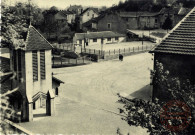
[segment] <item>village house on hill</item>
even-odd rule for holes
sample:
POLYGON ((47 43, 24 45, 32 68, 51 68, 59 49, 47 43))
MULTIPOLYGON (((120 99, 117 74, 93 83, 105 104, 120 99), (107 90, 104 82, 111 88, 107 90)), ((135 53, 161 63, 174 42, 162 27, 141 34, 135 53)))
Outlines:
POLYGON ((69 23, 70 24, 74 22, 75 22, 76 14, 74 12, 62 10, 58 11, 50 11, 48 10, 43 13, 44 17, 45 23, 49 23, 48 22, 51 24, 55 22, 63 23, 65 24, 69 23))
MULTIPOLYGON (((170 76, 173 77, 179 77, 180 81, 185 82, 188 78, 192 84, 195 84, 195 32, 195 8, 194 8, 182 19, 164 39, 161 43, 152 50, 151 49, 150 53, 154 53, 154 71, 155 69, 158 75, 157 66, 157 61, 163 64, 164 70, 168 70, 170 72, 170 76)), ((161 89, 161 84, 157 84, 155 83, 156 81, 154 79, 153 90, 153 97, 156 97, 163 100, 170 100, 168 95, 165 90, 161 89)))
POLYGON ((75 36, 73 38, 73 42, 78 45, 82 45, 80 46, 84 47, 84 45, 99 45, 103 44, 114 43, 121 42, 126 40, 125 37, 127 37, 123 34, 118 33, 110 31, 104 31, 100 32, 95 32, 79 33, 75 33, 75 36))
POLYGON ((39 108, 45 108, 46 115, 53 115, 55 111, 55 104, 54 99, 59 93, 58 88, 63 82, 56 78, 52 76, 52 69, 51 54, 52 46, 34 27, 30 25, 26 34, 24 44, 10 46, 10 62, 8 61, 10 68, 7 67, 8 71, 2 70, 6 66, 1 66, 1 72, 11 72, 11 76, 5 76, 1 82, 1 86, 3 86, 1 90, 1 95, 12 89, 18 88, 19 89, 8 96, 10 96, 9 101, 10 101, 10 105, 14 108, 16 112, 21 112, 21 121, 33 121, 33 111, 39 108))
POLYGON ((90 31, 92 30, 101 31, 111 31, 121 33, 126 33, 126 24, 125 20, 124 20, 116 13, 108 13, 101 15, 83 24, 83 27, 90 31))
POLYGON ((80 29, 84 29, 83 28, 82 26, 84 25, 82 24, 90 20, 99 16, 98 11, 96 9, 92 8, 88 8, 84 10, 79 16, 79 25, 80 29))
POLYGON ((129 29, 158 29, 159 27, 159 19, 158 17, 159 13, 155 12, 157 13, 143 12, 120 12, 120 17, 124 19, 126 22, 126 28, 129 29))
POLYGON ((76 15, 80 15, 83 11, 83 7, 80 5, 70 5, 70 7, 66 10, 69 11, 76 13, 76 15))
POLYGON ((190 10, 190 9, 182 7, 172 8, 174 7, 165 7, 167 8, 163 8, 160 12, 116 12, 106 13, 102 14, 95 18, 93 18, 90 20, 82 24, 84 26, 82 26, 84 31, 113 31, 121 33, 126 33, 127 28, 128 29, 132 30, 139 29, 143 30, 144 29, 157 29, 162 28, 163 25, 168 17, 171 19, 172 23, 172 27, 176 25, 190 10))

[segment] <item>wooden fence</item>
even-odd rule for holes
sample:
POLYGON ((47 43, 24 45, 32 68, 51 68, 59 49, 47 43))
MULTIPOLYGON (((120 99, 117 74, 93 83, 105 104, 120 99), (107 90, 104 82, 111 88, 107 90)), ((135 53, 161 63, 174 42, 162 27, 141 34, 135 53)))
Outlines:
POLYGON ((75 47, 73 43, 65 43, 61 44, 52 44, 54 48, 60 49, 64 50, 75 51, 75 47))
POLYGON ((74 66, 83 65, 91 63, 90 59, 85 57, 81 57, 76 59, 66 58, 62 56, 53 55, 52 60, 52 67, 54 68, 61 67, 65 67, 74 66))

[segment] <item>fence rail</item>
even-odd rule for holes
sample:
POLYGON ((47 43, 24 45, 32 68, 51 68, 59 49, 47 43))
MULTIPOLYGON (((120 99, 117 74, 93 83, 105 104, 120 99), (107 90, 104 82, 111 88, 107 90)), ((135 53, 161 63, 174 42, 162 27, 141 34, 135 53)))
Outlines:
POLYGON ((118 49, 116 49, 105 51, 104 52, 105 57, 106 55, 110 55, 123 54, 133 53, 138 52, 147 51, 152 50, 150 49, 154 46, 152 45, 143 45, 141 46, 133 47, 118 49))
POLYGON ((67 50, 74 51, 75 49, 74 44, 72 43, 64 43, 62 44, 52 44, 54 48, 65 50, 67 50))
POLYGON ((53 55, 52 60, 52 66, 53 68, 60 67, 65 67, 72 66, 83 65, 91 63, 90 61, 91 60, 85 57, 75 58, 77 59, 66 58, 62 56, 53 55))

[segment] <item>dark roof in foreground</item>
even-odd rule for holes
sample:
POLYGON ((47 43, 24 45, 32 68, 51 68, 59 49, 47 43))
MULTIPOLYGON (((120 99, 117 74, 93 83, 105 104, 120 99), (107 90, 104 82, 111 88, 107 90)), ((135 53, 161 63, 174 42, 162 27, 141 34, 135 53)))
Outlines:
POLYGON ((76 40, 77 39, 82 39, 87 38, 91 39, 96 38, 101 38, 116 37, 126 37, 124 36, 126 35, 122 34, 116 32, 108 31, 103 31, 99 32, 95 32, 81 33, 75 33, 76 40))
POLYGON ((54 81, 58 83, 64 83, 64 82, 53 76, 52 77, 52 81, 54 81))
POLYGON ((26 42, 24 50, 28 51, 37 50, 49 50, 53 48, 51 44, 37 31, 34 27, 30 25, 28 30, 26 42))
POLYGON ((166 35, 160 44, 161 45, 156 46, 153 50, 149 51, 152 53, 165 53, 178 54, 191 55, 195 55, 195 7, 176 25, 171 31, 171 32, 166 35))

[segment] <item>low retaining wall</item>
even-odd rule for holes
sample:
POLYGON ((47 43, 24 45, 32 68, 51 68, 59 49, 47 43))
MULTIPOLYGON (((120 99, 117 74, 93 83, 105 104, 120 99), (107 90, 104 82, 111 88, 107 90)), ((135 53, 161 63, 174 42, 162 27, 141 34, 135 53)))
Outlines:
MULTIPOLYGON (((106 61, 107 60, 118 59, 119 58, 119 54, 114 54, 116 55, 108 55, 104 56, 104 60, 106 61)), ((124 56, 128 56, 142 53, 148 52, 148 50, 144 50, 144 51, 137 52, 133 52, 125 53, 126 54, 122 53, 120 53, 124 56)))
POLYGON ((33 135, 35 134, 22 127, 17 124, 10 121, 6 119, 7 120, 4 120, 11 128, 16 134, 22 134, 29 135, 33 135))

